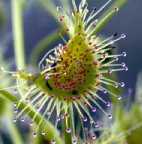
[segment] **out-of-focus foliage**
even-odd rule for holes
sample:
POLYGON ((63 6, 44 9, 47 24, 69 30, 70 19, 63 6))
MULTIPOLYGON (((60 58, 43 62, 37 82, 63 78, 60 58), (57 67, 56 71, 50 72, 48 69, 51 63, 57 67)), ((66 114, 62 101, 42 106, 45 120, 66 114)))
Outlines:
POLYGON ((126 131, 126 137, 128 144, 141 144, 142 140, 142 111, 142 88, 141 90, 142 86, 142 73, 140 73, 138 77, 137 83, 136 85, 136 89, 135 102, 132 103, 132 106, 130 110, 128 111, 124 111, 122 112, 123 114, 120 119, 120 123, 123 131, 124 131, 124 134, 126 131))
POLYGON ((116 106, 116 107, 113 112, 114 113, 113 116, 114 118, 112 123, 109 123, 107 119, 104 118, 104 125, 103 130, 101 135, 100 138, 98 138, 95 144, 113 144, 111 143, 122 144, 126 143, 129 144, 141 144, 142 125, 142 88, 141 90, 142 84, 142 73, 140 73, 137 80, 136 89, 135 101, 131 102, 129 99, 133 96, 132 95, 126 96, 127 102, 126 100, 127 105, 131 105, 129 108, 129 109, 123 105, 123 102, 116 106))
MULTIPOLYGON (((2 73, 0 75, 0 81, 2 81, 0 84, 0 89, 4 88, 8 86, 10 82, 10 79, 6 74, 2 73)), ((5 115, 5 111, 7 110, 7 101, 6 101, 0 97, 0 115, 1 117, 4 113, 5 115)), ((3 53, 3 51, 1 47, 0 50, 0 64, 1 66, 5 66, 7 69, 9 66, 9 64, 5 62, 3 56, 4 58, 3 53)))
POLYGON ((4 11, 3 4, 1 0, 0 2, 0 28, 4 26, 6 21, 6 17, 4 11))

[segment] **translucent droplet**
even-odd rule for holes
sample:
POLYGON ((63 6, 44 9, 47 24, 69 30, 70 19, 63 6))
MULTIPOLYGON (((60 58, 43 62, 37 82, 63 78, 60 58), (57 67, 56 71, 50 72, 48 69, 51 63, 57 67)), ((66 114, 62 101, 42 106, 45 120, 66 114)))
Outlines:
POLYGON ((26 103, 29 103, 30 101, 29 97, 28 99, 27 97, 25 100, 26 103))
POLYGON ((121 38, 126 38, 126 35, 125 34, 121 34, 121 38))
POLYGON ((124 67, 126 68, 123 70, 128 71, 128 67, 124 67))
POLYGON ((71 133, 71 128, 67 128, 66 131, 67 133, 71 133))
POLYGON ((48 80, 49 79, 49 75, 46 75, 45 79, 48 80))
POLYGON ((111 74, 112 74, 112 70, 109 70, 108 73, 111 74))
POLYGON ((97 108, 96 110, 96 107, 93 107, 92 110, 92 112, 96 112, 97 108))
POLYGON ((119 34, 116 32, 112 35, 115 37, 119 34))
POLYGON ((90 124, 93 125, 95 123, 94 120, 90 120, 90 124))
POLYGON ((107 90, 103 90, 104 94, 107 94, 107 90))
POLYGON ((37 133, 35 132, 33 132, 33 137, 36 137, 37 135, 37 133))
POLYGON ((15 108, 14 113, 17 114, 18 112, 17 108, 16 110, 15 108))
POLYGON ((17 89, 15 89, 13 90, 14 94, 17 94, 18 93, 17 89))
POLYGON ((77 139, 75 138, 73 138, 72 144, 77 144, 77 139))
POLYGON ((123 83, 122 81, 120 84, 121 87, 124 87, 125 85, 124 81, 123 83))
POLYGON ((57 6, 56 8, 58 13, 62 8, 61 7, 61 6, 57 6))
POLYGON ((110 119, 112 119, 112 114, 109 114, 108 117, 110 119))
POLYGON ((16 123, 17 121, 16 117, 14 120, 13 118, 13 122, 16 123))
POLYGON ((96 135, 94 133, 91 137, 91 139, 95 140, 96 139, 96 135))
POLYGON ((95 27, 98 21, 98 19, 95 19, 93 23, 93 24, 95 27))
POLYGON ((119 86, 117 82, 115 85, 115 88, 118 88, 119 86))
POLYGON ((1 71, 5 71, 4 67, 0 67, 1 71))
POLYGON ((116 56, 115 61, 118 61, 120 59, 117 57, 116 56))
POLYGON ((56 144, 56 142, 57 141, 53 140, 52 139, 51 144, 56 144))
POLYGON ((87 122, 88 118, 87 120, 87 117, 84 117, 83 120, 85 122, 87 122))
POLYGON ((44 132, 42 132, 41 135, 45 136, 47 134, 44 132))
POLYGON ((123 98, 120 96, 119 95, 118 100, 121 100, 123 98))
POLYGON ((111 102, 107 102, 106 105, 107 107, 111 107, 111 102))
POLYGON ((21 118, 21 122, 25 122, 25 119, 23 118, 21 118))
POLYGON ((99 122, 96 122, 95 124, 95 128, 99 128, 100 126, 99 122))
POLYGON ((57 117, 56 121, 58 122, 62 119, 60 117, 57 117))
POLYGON ((17 106, 16 102, 15 104, 14 102, 14 108, 18 107, 17 106))
POLYGON ((117 12, 119 11, 119 8, 117 7, 116 6, 114 10, 117 12))
POLYGON ((127 55, 127 53, 126 52, 122 52, 122 54, 125 58, 127 55))
POLYGON ((123 66, 121 67, 126 67, 126 64, 124 63, 120 64, 123 66))
POLYGON ((33 122, 31 121, 29 125, 32 127, 33 126, 33 122))
POLYGON ((63 120, 65 118, 63 114, 62 113, 61 118, 63 120))

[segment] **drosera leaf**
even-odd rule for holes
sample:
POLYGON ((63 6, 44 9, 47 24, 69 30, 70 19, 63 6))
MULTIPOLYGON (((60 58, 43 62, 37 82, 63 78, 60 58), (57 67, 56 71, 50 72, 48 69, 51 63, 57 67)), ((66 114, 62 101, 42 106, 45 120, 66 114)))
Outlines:
POLYGON ((20 1, 12 0, 11 4, 12 18, 12 26, 14 41, 14 51, 16 64, 18 69, 24 69, 25 67, 25 57, 24 42, 24 37, 23 22, 23 17, 22 19, 23 11, 23 1, 20 1))
MULTIPOLYGON (((36 113, 36 118, 34 120, 35 124, 39 124, 37 123, 42 120, 42 124, 40 128, 42 129, 44 125, 44 127, 45 131, 48 132, 48 133, 45 138, 50 141, 54 139, 56 142, 56 144, 63 144, 63 142, 60 137, 58 132, 51 123, 45 120, 44 117, 43 117, 32 108, 34 107, 29 106, 26 111, 30 111, 30 113, 28 113, 28 115, 31 119, 36 113)), ((8 100, 13 103, 18 103, 19 101, 16 96, 13 95, 6 91, 2 90, 1 89, 0 93, 3 98, 8 100)), ((21 106, 20 104, 19 109, 21 109, 21 110, 25 108, 27 105, 26 103, 22 102, 21 101, 21 106)))

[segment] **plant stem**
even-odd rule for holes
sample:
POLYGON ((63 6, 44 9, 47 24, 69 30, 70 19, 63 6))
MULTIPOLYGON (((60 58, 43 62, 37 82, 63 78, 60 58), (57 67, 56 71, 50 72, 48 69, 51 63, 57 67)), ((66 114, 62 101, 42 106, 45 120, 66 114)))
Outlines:
POLYGON ((23 28, 23 21, 22 17, 23 19, 22 13, 23 9, 22 8, 22 0, 11 0, 11 4, 12 16, 12 20, 13 32, 14 44, 15 58, 16 64, 18 69, 24 69, 25 67, 25 60, 24 47, 24 43, 23 28))
MULTIPOLYGON (((63 144, 63 143, 60 137, 59 138, 59 133, 57 131, 50 122, 47 121, 38 113, 30 106, 27 106, 27 104, 23 102, 20 102, 19 110, 20 108, 21 110, 25 108, 26 106, 26 110, 25 113, 28 112, 28 116, 31 118, 33 118, 34 115, 37 115, 35 119, 34 118, 34 122, 38 125, 39 121, 43 121, 41 127, 41 129, 44 129, 46 133, 47 132, 49 133, 44 137, 50 141, 54 139, 56 142, 56 144, 63 144)), ((19 101, 16 96, 13 95, 6 91, 2 90, 0 92, 2 97, 10 101, 10 102, 17 103, 15 104, 19 103, 19 101)))

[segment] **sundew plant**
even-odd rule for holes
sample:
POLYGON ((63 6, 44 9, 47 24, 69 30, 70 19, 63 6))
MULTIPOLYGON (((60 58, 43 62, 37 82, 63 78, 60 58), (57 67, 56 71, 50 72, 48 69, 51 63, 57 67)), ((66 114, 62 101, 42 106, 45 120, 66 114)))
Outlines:
MULTIPOLYGON (((126 38, 124 33, 114 33, 107 37, 100 34, 101 31, 111 19, 114 16, 118 13, 120 9, 126 2, 126 0, 108 0, 99 8, 90 9, 87 0, 73 0, 69 1, 65 0, 58 0, 59 5, 58 6, 52 1, 39 0, 38 3, 43 4, 56 20, 59 25, 59 32, 54 33, 54 40, 48 40, 52 37, 47 37, 47 41, 54 42, 57 36, 59 38, 63 41, 50 49, 48 46, 44 48, 45 54, 41 52, 37 57, 31 56, 32 61, 40 61, 35 65, 29 62, 26 65, 26 57, 24 53, 24 41, 23 18, 22 20, 23 11, 26 7, 26 0, 11 0, 12 22, 16 70, 8 70, 3 64, 1 67, 1 73, 9 76, 12 81, 12 87, 6 87, 0 90, 2 97, 7 99, 13 103, 13 122, 18 125, 19 122, 26 123, 29 127, 32 139, 32 143, 44 143, 43 141, 36 139, 46 139, 46 143, 57 144, 99 144, 107 144, 115 142, 114 136, 111 141, 106 142, 105 138, 100 141, 97 140, 99 136, 97 136, 96 131, 99 132, 99 129, 103 127, 103 121, 95 114, 98 113, 104 117, 109 121, 112 121, 113 117, 113 109, 112 105, 116 105, 123 98, 118 94, 121 88, 125 87, 125 83, 122 81, 117 81, 115 77, 117 72, 121 71, 124 72, 129 70, 125 63, 119 60, 120 57, 126 57, 126 52, 116 53, 117 46, 116 45, 117 42, 126 38), (28 67, 34 67, 34 70, 30 71, 28 67)), ((125 141, 117 139, 117 144, 122 143, 125 141)))

